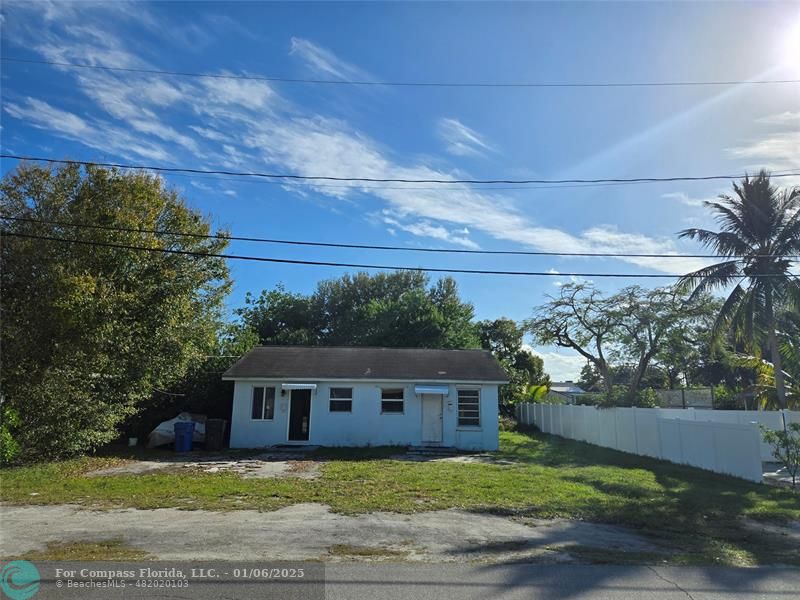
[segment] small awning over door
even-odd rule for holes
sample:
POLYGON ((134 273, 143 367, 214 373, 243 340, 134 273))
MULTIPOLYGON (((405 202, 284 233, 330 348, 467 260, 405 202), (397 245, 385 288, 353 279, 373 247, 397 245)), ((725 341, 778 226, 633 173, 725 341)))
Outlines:
POLYGON ((317 384, 309 383, 285 383, 280 386, 284 390, 317 390, 317 384))
POLYGON ((419 384, 415 386, 415 392, 417 395, 426 394, 439 394, 444 396, 448 395, 449 387, 445 385, 427 385, 419 384))

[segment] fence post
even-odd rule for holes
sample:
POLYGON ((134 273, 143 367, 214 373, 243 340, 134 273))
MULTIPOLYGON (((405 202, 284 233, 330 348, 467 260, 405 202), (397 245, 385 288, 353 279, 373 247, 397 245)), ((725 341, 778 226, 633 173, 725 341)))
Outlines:
POLYGON ((638 439, 638 432, 637 407, 632 407, 633 413, 633 420, 634 440, 634 444, 636 455, 640 454, 638 439))

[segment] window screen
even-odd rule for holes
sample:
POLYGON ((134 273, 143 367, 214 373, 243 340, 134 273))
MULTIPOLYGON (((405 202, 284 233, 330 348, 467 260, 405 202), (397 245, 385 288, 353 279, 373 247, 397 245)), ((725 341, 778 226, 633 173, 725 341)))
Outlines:
POLYGON ((458 426, 480 426, 480 391, 476 389, 474 390, 458 390, 458 426))

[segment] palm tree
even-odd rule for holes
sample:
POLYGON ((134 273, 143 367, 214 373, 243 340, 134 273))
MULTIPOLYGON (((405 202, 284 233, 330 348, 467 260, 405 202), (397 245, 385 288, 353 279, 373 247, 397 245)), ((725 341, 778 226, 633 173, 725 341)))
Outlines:
POLYGON ((733 185, 734 195, 720 195, 717 200, 703 203, 715 212, 722 231, 717 232, 695 228, 683 230, 678 236, 696 240, 728 260, 700 269, 681 278, 681 283, 694 289, 695 295, 707 290, 733 288, 723 305, 713 327, 714 337, 730 332, 753 349, 766 341, 775 374, 775 382, 779 406, 786 409, 786 390, 776 326, 776 306, 793 306, 795 310, 800 309, 800 278, 791 272, 793 259, 800 255, 800 188, 788 188, 782 192, 770 184, 769 174, 763 170, 755 177, 746 177, 733 185))

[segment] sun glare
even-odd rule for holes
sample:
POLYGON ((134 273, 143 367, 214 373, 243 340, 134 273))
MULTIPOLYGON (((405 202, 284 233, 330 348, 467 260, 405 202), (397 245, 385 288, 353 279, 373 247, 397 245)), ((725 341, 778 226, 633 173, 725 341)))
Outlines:
POLYGON ((783 63, 797 73, 800 74, 800 18, 789 29, 786 33, 782 41, 782 45, 781 54, 783 63))

